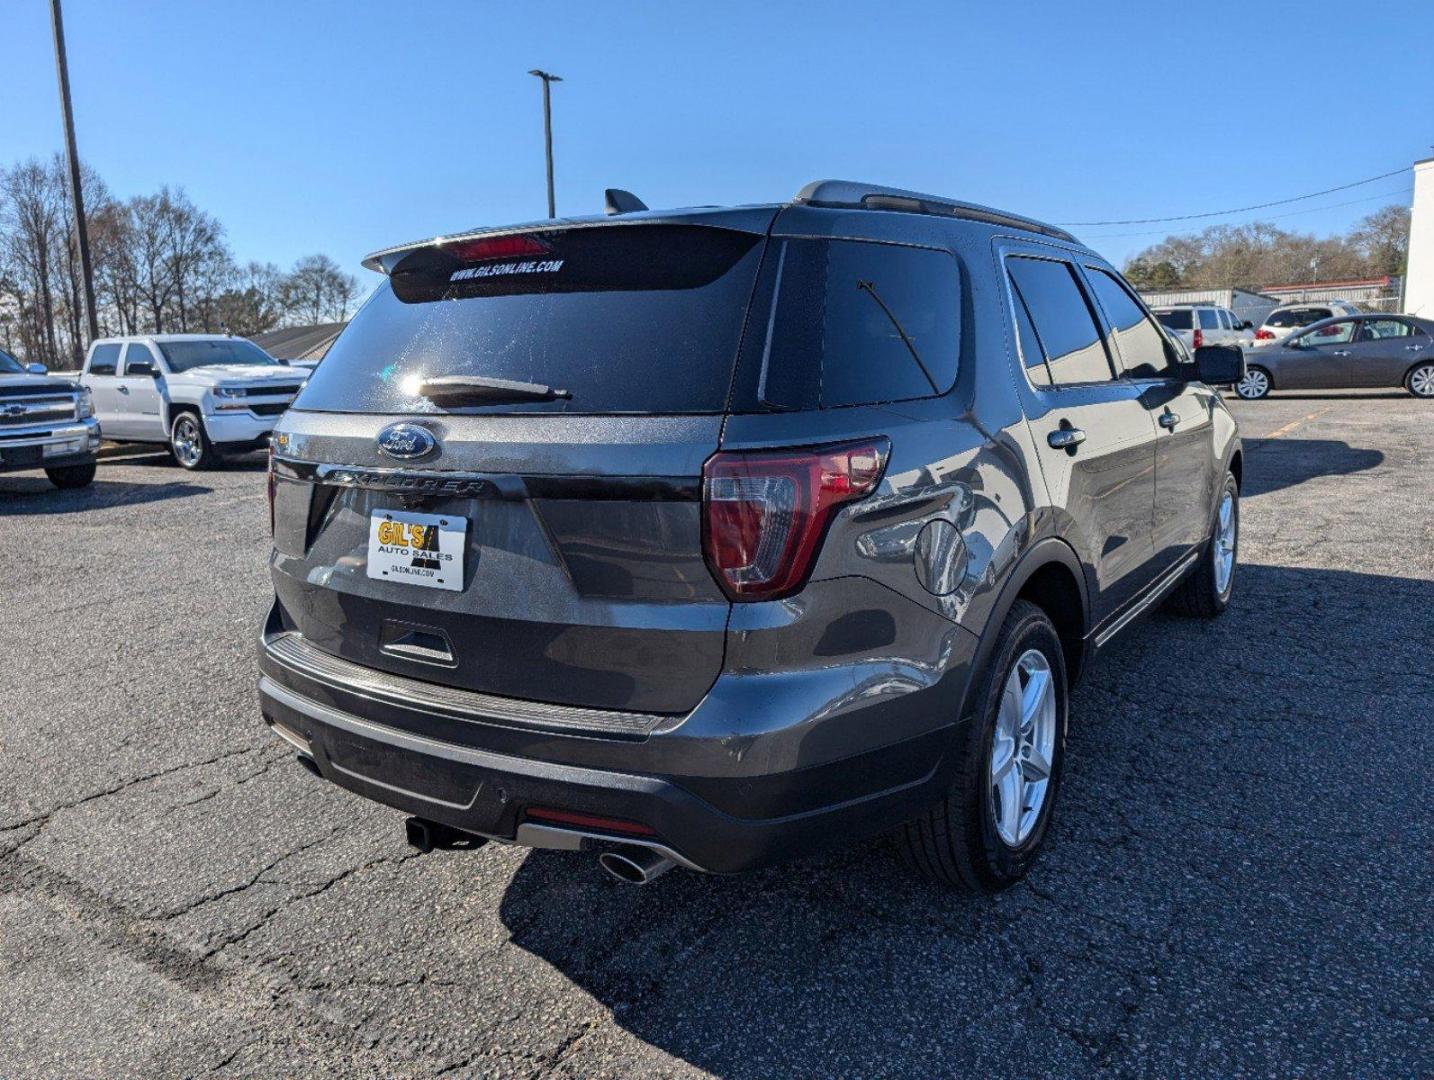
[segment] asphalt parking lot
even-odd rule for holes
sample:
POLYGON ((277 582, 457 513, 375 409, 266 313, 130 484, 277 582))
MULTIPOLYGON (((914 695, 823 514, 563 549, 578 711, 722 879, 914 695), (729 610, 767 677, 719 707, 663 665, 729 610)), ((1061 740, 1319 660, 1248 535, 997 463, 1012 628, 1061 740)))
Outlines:
POLYGON ((1430 1009, 1431 816, 1428 761, 1434 748, 1434 409, 1403 394, 1280 396, 1234 407, 1248 447, 1241 558, 1234 608, 1216 623, 1149 617, 1100 660, 1074 699, 1070 765, 1047 852, 1027 883, 991 900, 952 895, 908 877, 885 842, 743 877, 714 879, 676 870, 647 890, 618 886, 585 857, 498 847, 418 856, 404 845, 400 816, 312 779, 261 725, 254 698, 254 638, 268 597, 262 459, 192 476, 146 455, 108 459, 90 491, 58 493, 36 475, 0 477, 0 535, 5 536, 0 724, 0 1076, 899 1076, 1410 1076, 1434 1074, 1430 1009))

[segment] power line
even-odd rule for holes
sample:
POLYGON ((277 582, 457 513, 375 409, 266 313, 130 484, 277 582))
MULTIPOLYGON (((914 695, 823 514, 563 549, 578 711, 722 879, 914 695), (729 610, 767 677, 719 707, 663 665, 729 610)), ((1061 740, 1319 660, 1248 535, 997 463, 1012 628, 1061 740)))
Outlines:
MULTIPOLYGON (((1357 199, 1314 207, 1310 207, 1275 215, 1269 215, 1262 220, 1280 220, 1284 218, 1372 202, 1378 200, 1399 196, 1412 197, 1412 189, 1405 188, 1357 199)), ((1086 239, 1097 240, 1165 235, 1169 235, 1168 230, 1146 230, 1145 231, 1088 235, 1086 239)))
POLYGON ((1066 227, 1089 227, 1115 225, 1153 224, 1225 216, 1278 206, 1318 197, 1361 186, 1394 176, 1407 173, 1410 169, 1406 166, 1379 175, 1315 192, 1253 205, 1219 211, 1154 218, 1058 223, 1066 227))

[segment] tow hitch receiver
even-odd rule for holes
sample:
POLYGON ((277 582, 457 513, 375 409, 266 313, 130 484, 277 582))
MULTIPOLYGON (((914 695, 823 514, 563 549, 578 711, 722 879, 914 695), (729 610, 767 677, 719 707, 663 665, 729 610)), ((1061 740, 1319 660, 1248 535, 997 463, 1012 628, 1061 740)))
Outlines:
POLYGON ((417 817, 410 817, 405 820, 405 831, 407 843, 421 853, 429 853, 436 849, 475 849, 487 843, 487 838, 462 831, 440 823, 417 817))

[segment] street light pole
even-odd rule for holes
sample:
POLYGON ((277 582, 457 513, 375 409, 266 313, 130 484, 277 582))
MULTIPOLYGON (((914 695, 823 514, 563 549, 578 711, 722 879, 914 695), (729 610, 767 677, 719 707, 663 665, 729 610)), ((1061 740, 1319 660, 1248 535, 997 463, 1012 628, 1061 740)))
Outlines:
POLYGON ((82 273, 89 340, 99 337, 88 234, 81 183, 81 169, 76 143, 60 0, 50 0, 56 61, 66 142, 68 164, 76 230, 76 238, 82 273))
POLYGON ((548 218, 556 218, 555 205, 550 88, 552 82, 563 81, 561 77, 538 69, 533 69, 528 73, 543 80, 543 98, 547 180, 548 218))

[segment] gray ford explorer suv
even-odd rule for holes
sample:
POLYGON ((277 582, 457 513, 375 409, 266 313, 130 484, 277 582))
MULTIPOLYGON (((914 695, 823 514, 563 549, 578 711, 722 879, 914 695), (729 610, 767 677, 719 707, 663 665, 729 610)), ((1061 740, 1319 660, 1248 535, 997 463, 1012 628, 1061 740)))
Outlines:
POLYGON ((912 866, 944 882, 989 891, 1021 878, 1041 848, 1063 772, 1070 687, 1098 650, 1162 600, 1192 615, 1215 617, 1229 604, 1234 581, 1242 457, 1234 423, 1211 384, 1234 384, 1244 372, 1239 349, 1178 350, 1111 266, 1062 230, 988 208, 872 185, 823 180, 781 205, 651 212, 626 193, 609 192, 609 215, 472 231, 376 252, 365 264, 387 275, 275 429, 270 480, 275 601, 262 635, 261 712, 312 773, 407 813, 409 840, 421 848, 499 841, 595 853, 618 878, 645 883, 675 864, 725 874, 893 829, 912 866))

